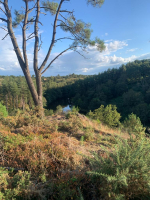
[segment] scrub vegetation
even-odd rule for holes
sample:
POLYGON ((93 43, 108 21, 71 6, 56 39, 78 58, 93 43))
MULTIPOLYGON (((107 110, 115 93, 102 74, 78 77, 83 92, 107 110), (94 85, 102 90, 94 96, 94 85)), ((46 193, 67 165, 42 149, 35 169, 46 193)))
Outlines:
POLYGON ((4 200, 12 199, 16 200, 20 199, 59 200, 83 199, 87 200, 96 199, 112 200, 125 199, 150 199, 150 173, 150 157, 149 159, 150 144, 149 137, 145 135, 145 130, 139 118, 132 114, 127 117, 123 123, 119 122, 120 116, 115 107, 110 105, 105 108, 102 106, 98 109, 94 110, 88 117, 79 113, 75 106, 71 111, 63 112, 60 108, 50 116, 40 118, 36 109, 29 109, 25 111, 18 110, 14 116, 2 116, 0 122, 0 198, 4 200), (108 116, 110 121, 113 121, 113 114, 118 117, 114 124, 107 122, 108 116), (132 124, 136 125, 134 130, 132 124), (109 110, 109 116, 106 114, 109 110))

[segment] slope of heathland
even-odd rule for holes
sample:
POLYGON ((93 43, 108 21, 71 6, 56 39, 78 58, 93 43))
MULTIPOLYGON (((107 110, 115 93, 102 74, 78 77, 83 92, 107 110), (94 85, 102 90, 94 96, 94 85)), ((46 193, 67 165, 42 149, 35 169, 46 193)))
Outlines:
POLYGON ((15 116, 1 117, 0 126, 0 199, 6 200, 11 199, 17 200, 19 199, 60 200, 83 199, 87 200, 96 199, 111 200, 116 199, 145 199, 150 198, 150 178, 149 174, 150 170, 150 157, 148 153, 150 149, 149 137, 145 137, 144 129, 141 129, 141 125, 137 126, 133 132, 129 134, 127 129, 122 126, 118 128, 112 128, 102 124, 99 120, 93 120, 85 116, 80 114, 75 109, 66 113, 60 112, 56 113, 51 116, 40 119, 36 114, 35 110, 29 110, 26 112, 18 111, 15 116))

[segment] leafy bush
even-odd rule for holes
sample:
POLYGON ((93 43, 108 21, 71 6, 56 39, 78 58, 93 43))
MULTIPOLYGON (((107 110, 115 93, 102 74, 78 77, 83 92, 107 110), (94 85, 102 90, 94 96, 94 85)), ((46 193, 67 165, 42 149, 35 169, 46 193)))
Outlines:
POLYGON ((7 117, 8 115, 8 113, 6 109, 6 106, 3 106, 0 102, 0 117, 7 117))
POLYGON ((86 141, 90 141, 93 140, 94 136, 94 131, 92 127, 87 127, 85 131, 85 133, 84 137, 86 141))
POLYGON ((79 112, 79 108, 74 106, 71 108, 72 113, 78 113, 79 112))
POLYGON ((61 113, 63 110, 61 105, 58 105, 56 108, 56 113, 61 113))
POLYGON ((0 199, 6 200, 10 199, 14 199, 14 200, 19 198, 20 199, 24 199, 24 195, 28 196, 29 190, 30 184, 31 186, 30 179, 30 173, 26 172, 22 172, 20 171, 12 177, 8 171, 1 168, 0 169, 0 199))
POLYGON ((105 197, 104 198, 108 200, 114 200, 139 199, 143 200, 150 199, 150 153, 149 155, 150 149, 150 145, 149 140, 143 137, 142 140, 136 140, 131 137, 128 141, 120 138, 116 139, 117 144, 115 146, 113 151, 104 149, 105 153, 105 156, 94 154, 94 159, 91 159, 91 163, 92 171, 87 172, 90 176, 95 188, 97 188, 95 192, 98 194, 101 194, 101 198, 105 197))
POLYGON ((74 106, 70 109, 72 110, 67 111, 65 114, 66 118, 69 119, 71 117, 73 117, 73 115, 77 115, 79 112, 79 108, 74 106))
POLYGON ((104 105, 101 105, 100 108, 97 109, 92 112, 90 111, 88 114, 88 116, 94 119, 98 120, 111 127, 115 127, 119 125, 120 123, 120 121, 119 121, 121 117, 119 113, 117 111, 117 107, 114 105, 110 105, 112 104, 108 105, 105 108, 104 105))
POLYGON ((52 113, 54 113, 52 109, 48 110, 50 109, 45 109, 44 114, 45 112, 45 116, 50 116, 54 114, 52 113))
POLYGON ((15 116, 9 116, 3 119, 2 122, 2 123, 10 128, 21 128, 25 126, 28 127, 38 127, 49 126, 49 123, 47 119, 43 117, 44 118, 40 118, 39 115, 39 114, 36 109, 35 107, 35 109, 26 111, 17 110, 17 112, 15 116))
POLYGON ((135 115, 136 114, 130 113, 132 114, 128 115, 128 117, 124 120, 123 125, 129 133, 138 133, 136 134, 144 133, 145 131, 145 127, 143 127, 142 122, 141 124, 140 118, 135 115))

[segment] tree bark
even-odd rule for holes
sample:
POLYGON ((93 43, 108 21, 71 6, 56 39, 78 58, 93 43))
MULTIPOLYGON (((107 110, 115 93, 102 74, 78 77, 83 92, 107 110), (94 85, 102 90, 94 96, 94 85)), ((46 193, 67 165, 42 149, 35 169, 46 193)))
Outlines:
POLYGON ((31 77, 30 72, 28 68, 24 69, 23 68, 23 72, 27 83, 32 96, 35 106, 39 106, 38 96, 35 86, 31 77))
MULTIPOLYGON (((25 26, 24 24, 23 31, 23 49, 24 59, 23 58, 20 50, 16 39, 12 28, 12 19, 11 12, 9 9, 8 4, 8 0, 4 0, 4 5, 8 20, 7 21, 7 26, 8 32, 10 36, 14 49, 15 52, 18 59, 18 60, 23 72, 27 83, 33 99, 35 106, 37 106, 43 109, 42 96, 42 88, 41 75, 39 71, 38 72, 37 63, 36 61, 36 77, 37 90, 36 92, 36 88, 31 77, 30 71, 29 70, 28 63, 26 55, 26 36, 25 32, 26 24, 25 26), (23 60, 25 59, 25 61, 23 60)), ((26 17, 24 23, 25 24, 27 23, 27 15, 26 13, 26 17)), ((27 13, 28 8, 27 2, 26 4, 26 11, 27 13)), ((35 59, 37 60, 37 54, 35 55, 35 59)), ((38 49, 36 50, 36 54, 38 51, 38 49)), ((37 24, 38 22, 38 17, 37 19, 37 24)), ((38 30, 38 27, 35 28, 38 30)), ((37 49, 38 48, 38 45, 37 43, 37 49)), ((38 13, 39 15, 39 11, 38 9, 38 13)), ((39 0, 38 1, 39 3, 39 0)))
POLYGON ((38 73, 36 76, 37 91, 38 95, 38 106, 41 108, 43 108, 43 101, 42 97, 43 95, 42 84, 41 73, 38 73))

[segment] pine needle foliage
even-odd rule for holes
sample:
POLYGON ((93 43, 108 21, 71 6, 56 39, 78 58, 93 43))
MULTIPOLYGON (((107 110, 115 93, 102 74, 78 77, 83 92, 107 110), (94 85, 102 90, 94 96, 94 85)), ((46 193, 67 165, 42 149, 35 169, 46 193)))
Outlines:
POLYGON ((113 150, 104 149, 106 154, 105 157, 94 154, 94 159, 91 160, 92 171, 87 172, 92 178, 93 182, 97 187, 100 192, 105 199, 118 200, 123 200, 135 198, 143 200, 146 199, 150 199, 150 155, 149 153, 150 149, 150 145, 149 140, 143 137, 140 139, 130 136, 130 140, 125 140, 120 138, 116 138, 117 145, 116 143, 113 150))
POLYGON ((48 11, 52 14, 50 15, 55 15, 58 7, 58 3, 47 1, 43 1, 42 4, 44 8, 44 9, 47 13, 48 11))
POLYGON ((74 49, 76 49, 78 45, 82 45, 82 48, 85 49, 88 45, 92 46, 96 46, 98 51, 102 52, 106 48, 104 44, 104 41, 99 39, 97 36, 94 41, 90 39, 92 31, 94 30, 90 29, 91 24, 90 23, 86 23, 80 20, 75 20, 77 19, 73 16, 71 16, 67 18, 65 22, 62 21, 60 24, 61 29, 66 32, 70 32, 72 34, 76 36, 76 41, 75 39, 71 46, 74 49))
POLYGON ((101 7, 104 2, 104 0, 88 0, 88 4, 90 4, 95 7, 101 7))
POLYGON ((19 12, 20 11, 15 10, 14 15, 15 13, 15 18, 13 22, 13 28, 16 28, 20 23, 21 22, 24 20, 25 15, 24 14, 19 12))

